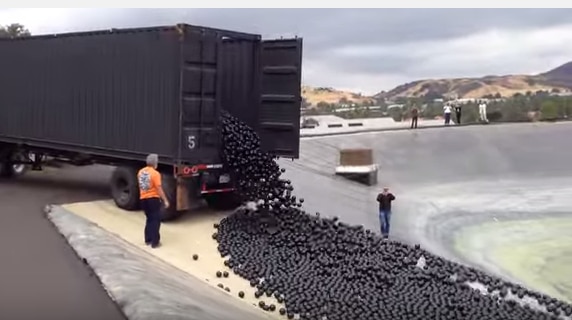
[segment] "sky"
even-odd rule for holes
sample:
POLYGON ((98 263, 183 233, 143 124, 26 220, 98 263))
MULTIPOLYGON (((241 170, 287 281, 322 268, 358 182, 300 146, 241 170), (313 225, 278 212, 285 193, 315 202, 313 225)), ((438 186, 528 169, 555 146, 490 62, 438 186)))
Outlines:
POLYGON ((34 34, 40 34, 127 27, 137 27, 186 23, 260 34, 266 38, 289 37, 298 36, 304 38, 303 85, 331 87, 369 94, 391 89, 398 85, 421 79, 445 78, 513 74, 534 74, 544 72, 572 60, 572 9, 0 9, 0 25, 22 23, 34 34))

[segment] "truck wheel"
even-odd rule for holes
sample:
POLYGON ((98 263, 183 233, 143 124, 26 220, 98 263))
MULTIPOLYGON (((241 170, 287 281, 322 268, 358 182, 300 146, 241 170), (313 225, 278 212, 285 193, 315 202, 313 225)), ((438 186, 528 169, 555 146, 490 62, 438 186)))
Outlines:
MULTIPOLYGON (((0 163, 0 177, 3 178, 14 178, 23 175, 28 170, 28 166, 25 164, 14 164, 9 160, 1 162, 0 163)), ((15 156, 19 160, 23 160, 24 156, 19 154, 15 156)))
POLYGON ((11 166, 12 176, 19 176, 23 175, 27 172, 29 167, 27 165, 23 164, 14 164, 11 166))
POLYGON ((4 162, 0 162, 0 177, 3 178, 11 178, 13 175, 13 171, 10 169, 12 168, 8 163, 4 162))
POLYGON ((14 165, 9 163, 0 163, 0 177, 3 178, 14 178, 23 175, 28 169, 26 165, 22 164, 18 164, 14 165))
POLYGON ((170 207, 166 209, 166 208, 162 207, 161 216, 162 221, 173 221, 179 218, 185 211, 179 211, 176 209, 177 203, 177 189, 176 180, 172 175, 162 174, 162 186, 166 196, 170 203, 170 207))
POLYGON ((240 206, 241 202, 236 194, 232 192, 226 192, 224 193, 216 193, 206 194, 203 196, 209 207, 216 210, 233 210, 240 206))
POLYGON ((137 179, 137 169, 130 167, 117 167, 113 172, 110 183, 112 196, 115 203, 119 208, 127 210, 138 210, 140 202, 139 199, 139 189, 137 179))

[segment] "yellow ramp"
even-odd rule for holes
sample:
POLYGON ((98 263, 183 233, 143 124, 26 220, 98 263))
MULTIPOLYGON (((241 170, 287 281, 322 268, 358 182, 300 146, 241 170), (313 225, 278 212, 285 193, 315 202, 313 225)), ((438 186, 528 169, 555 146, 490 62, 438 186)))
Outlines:
MULTIPOLYGON (((175 222, 161 224, 161 247, 153 249, 145 245, 143 234, 145 219, 143 212, 131 212, 122 210, 116 207, 113 201, 101 201, 69 204, 62 207, 67 210, 91 222, 130 243, 138 248, 187 273, 216 288, 220 284, 230 289, 229 295, 263 312, 258 306, 259 301, 263 299, 267 304, 274 303, 279 310, 282 306, 275 299, 266 297, 259 299, 254 298, 255 289, 251 287, 248 281, 233 274, 231 270, 224 266, 224 260, 218 252, 216 240, 212 239, 212 235, 215 231, 214 224, 224 218, 225 214, 206 209, 202 211, 187 214, 175 222), (229 271, 229 278, 217 278, 216 271, 229 271), (237 296, 241 290, 246 296, 242 299, 237 296), (195 253, 200 258, 196 261, 191 258, 195 253)), ((276 310, 272 314, 277 318, 281 318, 276 310)))

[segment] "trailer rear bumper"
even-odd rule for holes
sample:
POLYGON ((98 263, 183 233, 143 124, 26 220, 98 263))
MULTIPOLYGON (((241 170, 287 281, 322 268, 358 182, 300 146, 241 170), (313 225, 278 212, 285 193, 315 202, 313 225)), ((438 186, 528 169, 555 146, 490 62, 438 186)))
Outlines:
POLYGON ((207 194, 220 193, 231 192, 235 191, 235 188, 231 187, 227 188, 209 189, 207 187, 204 183, 201 189, 201 195, 207 194))
POLYGON ((235 191, 235 187, 233 182, 229 173, 225 172, 223 164, 200 164, 191 166, 189 165, 175 166, 174 171, 177 182, 177 189, 176 194, 177 204, 177 210, 185 211, 186 210, 192 210, 194 205, 199 198, 216 194, 231 193, 235 191))
POLYGON ((203 195, 218 193, 222 193, 233 192, 235 189, 234 183, 231 178, 230 174, 225 172, 224 170, 217 170, 208 172, 202 175, 201 183, 200 194, 203 195))
POLYGON ((199 176, 203 172, 214 170, 218 170, 223 169, 223 164, 199 164, 197 165, 176 165, 173 167, 175 176, 180 177, 194 177, 199 176))

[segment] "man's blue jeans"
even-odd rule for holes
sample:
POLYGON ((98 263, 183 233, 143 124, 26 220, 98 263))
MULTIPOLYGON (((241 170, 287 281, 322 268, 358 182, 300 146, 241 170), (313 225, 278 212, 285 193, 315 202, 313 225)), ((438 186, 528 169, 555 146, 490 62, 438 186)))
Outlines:
POLYGON ((146 218, 146 222, 144 232, 145 243, 154 246, 158 245, 160 241, 161 210, 161 202, 159 198, 141 199, 141 206, 145 214, 146 218))
POLYGON ((389 236, 390 226, 391 210, 380 210, 379 213, 379 217, 381 230, 381 234, 385 236, 389 236))

